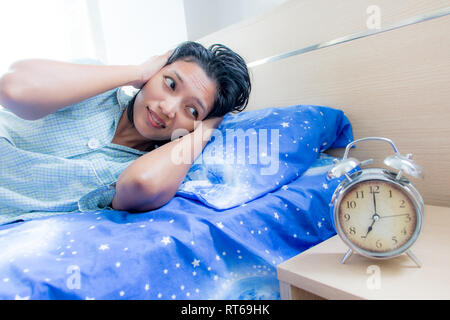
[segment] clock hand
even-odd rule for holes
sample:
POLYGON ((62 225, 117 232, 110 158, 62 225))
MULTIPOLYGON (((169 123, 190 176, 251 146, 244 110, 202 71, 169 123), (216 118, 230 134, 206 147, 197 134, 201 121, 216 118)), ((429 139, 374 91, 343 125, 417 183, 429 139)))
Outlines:
POLYGON ((367 235, 372 231, 374 223, 379 220, 380 216, 377 214, 376 207, 376 203, 375 192, 371 193, 373 194, 374 212, 373 216, 372 217, 372 223, 368 228, 368 230, 365 236, 360 236, 363 238, 367 238, 367 235))
POLYGON ((368 228, 368 230, 365 236, 361 236, 361 238, 367 238, 367 236, 372 230, 372 228, 374 224, 374 223, 379 219, 375 220, 374 216, 373 219, 372 223, 368 228))
POLYGON ((376 203, 375 192, 373 192, 373 197, 374 209, 374 213, 376 216, 377 212, 376 207, 376 203))
POLYGON ((409 215, 409 213, 407 213, 405 214, 392 215, 388 216, 380 216, 380 218, 383 218, 396 217, 409 215))

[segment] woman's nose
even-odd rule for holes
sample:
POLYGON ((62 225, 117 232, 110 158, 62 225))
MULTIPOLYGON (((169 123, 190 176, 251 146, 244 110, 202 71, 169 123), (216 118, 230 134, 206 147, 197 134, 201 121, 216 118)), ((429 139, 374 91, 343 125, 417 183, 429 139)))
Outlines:
POLYGON ((167 118, 172 119, 175 115, 179 104, 176 99, 169 99, 165 100, 160 103, 160 108, 162 112, 167 118))

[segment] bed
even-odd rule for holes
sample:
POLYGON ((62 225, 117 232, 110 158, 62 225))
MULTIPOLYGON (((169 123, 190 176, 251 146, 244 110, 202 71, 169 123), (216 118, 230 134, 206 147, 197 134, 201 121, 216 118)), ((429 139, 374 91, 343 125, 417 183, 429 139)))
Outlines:
MULTIPOLYGON (((135 214, 105 210, 68 214, 33 220, 15 225, 4 226, 0 229, 1 265, 0 299, 222 299, 280 299, 275 266, 301 251, 335 235, 327 211, 322 209, 328 205, 330 192, 322 192, 315 186, 326 183, 325 173, 332 163, 329 157, 317 161, 302 179, 297 179, 281 188, 245 205, 221 211, 208 208, 196 201, 177 196, 167 206, 149 213, 135 214)), ((334 182, 327 185, 330 191, 336 186, 334 182)))
MULTIPOLYGON (((324 106, 306 105, 296 105, 285 107, 274 107, 234 114, 227 114, 200 156, 194 162, 174 198, 161 208, 144 213, 132 213, 113 210, 110 206, 114 192, 111 184, 106 184, 82 196, 78 203, 78 211, 34 211, 15 216, 0 227, 0 299, 276 299, 280 298, 275 268, 277 264, 333 235, 334 231, 330 220, 328 203, 339 179, 329 180, 327 173, 335 158, 323 153, 331 147, 343 147, 353 139, 350 122, 341 110, 324 106)), ((0 137, 0 143, 4 152, 0 157, 4 171, 12 165, 9 155, 15 153, 13 138, 0 137)), ((69 185, 67 181, 59 186, 53 180, 55 189, 69 185)), ((30 167, 28 172, 32 175, 34 168, 30 167)), ((2 200, 11 204, 11 198, 2 200)))
MULTIPOLYGON (((415 182, 426 204, 450 206, 449 181, 450 152, 448 143, 450 116, 448 112, 450 65, 448 30, 450 23, 448 1, 377 1, 382 13, 382 25, 368 30, 367 20, 373 13, 367 11, 371 1, 352 0, 341 4, 328 0, 300 1, 287 2, 269 13, 244 21, 199 40, 202 44, 223 43, 243 54, 252 72, 253 88, 247 112, 224 119, 222 130, 244 128, 250 145, 251 129, 280 130, 279 171, 276 179, 260 178, 258 165, 215 166, 195 162, 174 199, 160 209, 140 214, 131 214, 102 208, 46 217, 0 226, 0 299, 280 299, 280 291, 275 271, 278 264, 335 235, 329 210, 331 196, 340 180, 327 178, 327 173, 342 148, 353 139, 369 136, 384 136, 393 139, 401 152, 413 153, 416 161, 424 167, 425 179, 415 182), (250 173, 250 185, 235 177, 250 173), (317 132, 308 127, 325 129, 317 132), (255 127, 254 119, 262 120, 255 127)), ((351 151, 360 159, 374 158, 378 166, 388 151, 382 144, 359 148, 351 151)), ((214 139, 201 155, 215 158, 214 145, 221 139, 214 139)))

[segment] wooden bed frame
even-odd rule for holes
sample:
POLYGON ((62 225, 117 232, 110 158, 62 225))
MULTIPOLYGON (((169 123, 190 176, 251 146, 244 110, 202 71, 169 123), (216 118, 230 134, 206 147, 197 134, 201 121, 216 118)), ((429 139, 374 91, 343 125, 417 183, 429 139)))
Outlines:
MULTIPOLYGON (((370 136, 380 136, 393 139, 402 154, 412 153, 415 161, 423 167, 424 179, 410 179, 422 194, 426 204, 450 207, 450 9, 448 0, 380 0, 376 1, 358 0, 337 1, 331 0, 290 0, 269 13, 244 21, 198 40, 205 45, 223 43, 241 54, 249 64, 253 87, 248 110, 268 107, 301 104, 322 105, 342 109, 352 122, 355 139, 370 136), (367 24, 377 18, 380 23, 378 29, 370 29, 367 24)), ((376 167, 382 165, 382 160, 393 151, 388 145, 376 143, 360 144, 350 155, 362 160, 374 157, 376 167)), ((331 150, 331 154, 342 155, 342 150, 331 150)))

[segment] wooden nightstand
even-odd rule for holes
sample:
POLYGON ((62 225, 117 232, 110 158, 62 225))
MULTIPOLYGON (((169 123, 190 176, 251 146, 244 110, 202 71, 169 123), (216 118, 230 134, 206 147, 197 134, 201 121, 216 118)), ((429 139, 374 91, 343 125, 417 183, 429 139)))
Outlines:
POLYGON ((347 250, 346 246, 337 235, 284 262, 277 267, 278 278, 280 285, 282 299, 446 299, 450 299, 450 207, 425 206, 425 212, 423 228, 416 243, 410 248, 422 263, 422 268, 417 267, 405 254, 389 260, 372 260, 354 253, 343 265, 339 262, 347 250))

